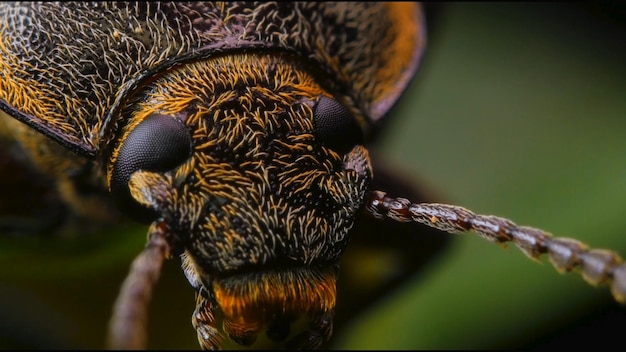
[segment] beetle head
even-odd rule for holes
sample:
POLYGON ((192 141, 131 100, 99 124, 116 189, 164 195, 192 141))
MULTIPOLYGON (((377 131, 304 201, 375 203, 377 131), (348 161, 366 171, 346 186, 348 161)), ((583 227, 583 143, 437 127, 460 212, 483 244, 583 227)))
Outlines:
POLYGON ((125 108, 129 123, 122 130, 119 144, 114 147, 107 172, 110 188, 122 208, 142 220, 159 220, 166 223, 175 254, 183 255, 185 271, 192 285, 212 299, 222 308, 226 322, 238 320, 240 324, 269 322, 278 315, 319 314, 333 309, 335 297, 336 262, 348 241, 348 234, 363 203, 371 176, 371 168, 367 151, 362 145, 362 131, 352 111, 319 86, 314 79, 293 60, 285 55, 242 54, 222 56, 180 66, 146 85, 125 108))

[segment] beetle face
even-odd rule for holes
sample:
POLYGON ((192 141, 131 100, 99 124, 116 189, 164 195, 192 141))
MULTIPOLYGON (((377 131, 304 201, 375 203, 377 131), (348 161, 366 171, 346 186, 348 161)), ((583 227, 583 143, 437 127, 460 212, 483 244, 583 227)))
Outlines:
POLYGON ((367 152, 362 145, 362 132, 353 115, 346 107, 332 98, 288 55, 226 55, 181 66, 143 88, 138 104, 124 109, 130 116, 119 143, 114 149, 108 169, 110 187, 121 206, 142 219, 162 219, 176 242, 175 254, 183 254, 188 278, 198 288, 214 294, 228 321, 234 319, 248 331, 280 316, 296 317, 301 314, 323 314, 333 309, 335 298, 336 261, 347 243, 348 233, 363 202, 372 175, 367 152), (242 285, 233 289, 231 281, 234 274, 242 285), (247 272, 257 272, 257 281, 249 279, 247 272), (283 285, 268 285, 268 280, 279 280, 283 285))
MULTIPOLYGON (((182 257, 184 271, 199 297, 193 320, 203 347, 218 346, 212 310, 222 308, 225 331, 238 342, 249 344, 263 324, 270 324, 273 339, 285 340, 290 323, 302 314, 311 317, 313 329, 295 340, 299 347, 317 347, 331 335, 338 259, 346 245, 358 211, 362 209, 372 172, 362 139, 390 109, 415 73, 425 44, 421 7, 412 3, 330 3, 305 2, 149 3, 33 3, 0 4, 0 110, 43 134, 36 141, 13 138, 31 156, 38 153, 43 135, 85 158, 82 162, 51 152, 33 162, 54 166, 70 161, 68 166, 54 175, 55 184, 70 185, 61 200, 80 200, 71 207, 83 211, 80 190, 66 170, 82 170, 99 191, 107 187, 124 213, 152 225, 149 238, 158 233, 167 237, 168 254, 182 257)), ((83 214, 99 214, 102 207, 94 206, 83 214)))
MULTIPOLYGON (((16 125, 25 122, 43 134, 28 136, 28 146, 42 153, 56 172, 46 176, 62 181, 67 170, 82 170, 86 164, 107 170, 107 185, 126 214, 152 223, 147 252, 160 242, 152 239, 153 235, 166 235, 171 254, 182 256, 184 272, 198 293, 193 322, 203 348, 219 346, 213 312, 222 309, 225 331, 239 343, 249 344, 265 324, 269 337, 283 341, 297 315, 309 316, 313 328, 290 346, 311 347, 330 336, 337 258, 345 244, 346 229, 351 227, 369 177, 369 167, 351 116, 365 126, 383 116, 413 72, 420 49, 415 28, 419 20, 409 5, 311 3, 296 3, 126 4, 0 4, 0 110, 0 124, 13 119, 2 132, 13 139, 16 125), (46 147, 44 135, 93 160, 76 159, 67 151, 46 147), (299 61, 317 66, 309 72, 299 61), (332 82, 317 82, 318 74, 332 82)), ((626 266, 615 252, 588 250, 584 244, 570 239, 555 238, 541 230, 519 226, 506 219, 474 214, 463 208, 435 204, 417 205, 372 191, 375 196, 366 208, 374 215, 404 221, 418 221, 453 233, 472 229, 492 241, 514 243, 533 259, 546 253, 559 270, 582 269, 583 277, 593 284, 610 284, 617 300, 626 300, 626 266)), ((426 143, 424 159, 432 159, 431 147, 440 141, 426 143)), ((477 37, 459 28, 475 45, 477 37)), ((116 312, 133 312, 136 306, 128 306, 116 312)), ((464 296, 456 301, 460 306, 471 300, 464 296)), ((385 335, 395 338, 398 332, 391 328, 385 335)), ((0 159, 11 152, 0 148, 0 159)), ((457 87, 457 77, 446 87, 457 87)), ((505 294, 507 305, 516 300, 505 294)), ((151 272, 137 271, 146 278, 151 272)), ((412 252, 411 259, 423 256, 412 252)), ((457 128, 466 136, 468 129, 457 128)), ((407 327, 405 318, 398 326, 407 327)))

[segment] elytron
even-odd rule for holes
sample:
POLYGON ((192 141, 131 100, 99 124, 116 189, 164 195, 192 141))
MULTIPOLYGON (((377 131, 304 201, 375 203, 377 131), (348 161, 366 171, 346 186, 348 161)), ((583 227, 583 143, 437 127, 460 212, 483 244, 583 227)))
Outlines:
POLYGON ((626 266, 613 251, 592 249, 573 239, 553 237, 545 231, 518 225, 501 217, 478 215, 461 207, 432 203, 415 203, 403 198, 392 198, 370 186, 377 172, 365 146, 373 130, 397 100, 417 70, 425 44, 424 18, 418 5, 410 3, 2 3, 0 7, 0 132, 4 170, 36 180, 23 193, 47 196, 38 206, 10 209, 22 216, 30 216, 35 226, 2 228, 9 233, 49 230, 82 229, 85 223, 106 223, 125 214, 149 225, 147 246, 133 264, 114 309, 109 332, 110 348, 145 348, 145 308, 164 258, 179 257, 186 278, 196 292, 197 304, 191 320, 202 348, 217 349, 226 337, 241 345, 252 345, 260 332, 290 348, 318 348, 332 337, 339 261, 362 214, 404 222, 418 222, 450 234, 473 231, 495 243, 512 242, 533 260, 546 253, 558 271, 578 270, 591 285, 607 284, 618 303, 626 302, 626 266), (53 218, 37 216, 60 207, 70 210, 53 218), (309 327, 293 333, 291 327, 303 318, 309 327))

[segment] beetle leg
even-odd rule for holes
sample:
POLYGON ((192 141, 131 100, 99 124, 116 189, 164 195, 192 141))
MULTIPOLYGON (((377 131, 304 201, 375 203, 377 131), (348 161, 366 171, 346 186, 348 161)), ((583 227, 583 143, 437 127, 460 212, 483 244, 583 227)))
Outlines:
POLYGON ((217 329, 215 326, 215 318, 213 312, 216 306, 214 302, 211 298, 204 298, 201 294, 197 294, 196 303, 196 308, 192 317, 192 326, 196 329, 198 340, 202 349, 209 350, 218 350, 221 343, 221 338, 217 329))
POLYGON ((305 350, 319 349, 322 345, 324 343, 330 339, 333 330, 334 310, 331 310, 315 315, 311 322, 311 328, 297 335, 287 342, 286 347, 289 349, 307 349, 305 350))
POLYGON ((213 296, 212 292, 206 289, 202 281, 194 263, 188 252, 184 252, 181 256, 182 262, 182 267, 185 275, 191 285, 196 291, 196 307, 192 316, 192 324, 197 332, 197 337, 201 348, 208 350, 217 350, 221 344, 221 337, 215 325, 215 318, 213 313, 217 305, 213 296))

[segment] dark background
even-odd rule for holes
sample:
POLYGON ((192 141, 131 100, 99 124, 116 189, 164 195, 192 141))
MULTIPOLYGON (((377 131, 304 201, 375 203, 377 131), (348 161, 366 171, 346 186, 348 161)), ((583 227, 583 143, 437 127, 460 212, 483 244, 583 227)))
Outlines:
MULTIPOLYGON (((454 3, 427 6, 434 11, 429 47, 416 80, 401 101, 381 138, 378 150, 385 159, 402 166, 409 177, 418 177, 422 186, 476 212, 508 217, 518 224, 543 228, 559 236, 575 237, 595 247, 612 248, 626 256, 626 98, 626 18, 623 4, 601 2, 592 4, 454 3)), ((541 265, 530 261, 516 247, 504 250, 473 235, 461 236, 418 277, 359 314, 335 336, 333 347, 355 349, 515 348, 596 347, 620 346, 626 322, 626 310, 613 301, 607 288, 592 288, 575 274, 559 275, 545 259, 541 265)), ((138 226, 87 238, 67 240, 0 238, 0 347, 63 348, 101 348, 112 305, 132 258, 144 245, 146 228, 138 226)), ((193 291, 186 282, 176 261, 169 261, 157 287, 150 315, 150 348, 197 348, 196 337, 189 320, 194 307, 193 291)))

